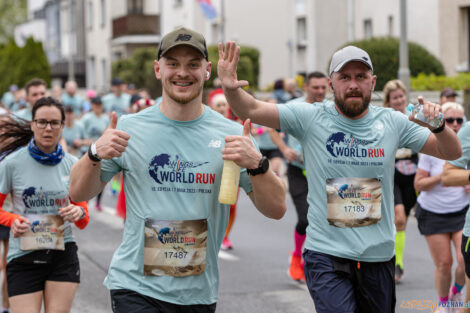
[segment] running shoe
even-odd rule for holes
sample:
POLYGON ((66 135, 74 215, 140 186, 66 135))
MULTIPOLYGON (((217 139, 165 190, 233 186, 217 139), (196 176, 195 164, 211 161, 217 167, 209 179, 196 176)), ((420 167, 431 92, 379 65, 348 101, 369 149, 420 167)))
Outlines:
POLYGON ((99 203, 95 205, 97 206, 95 207, 97 211, 101 212, 102 211, 102 207, 99 203))
POLYGON ((400 282, 403 278, 404 276, 404 272, 403 268, 399 265, 396 265, 395 270, 395 281, 396 283, 400 282))
MULTIPOLYGON (((449 297, 449 301, 452 301, 457 304, 458 302, 462 302, 463 304, 464 297, 462 292, 455 293, 457 294, 452 295, 452 291, 451 290, 449 297)), ((458 313, 461 311, 460 308, 456 307, 451 309, 453 313, 458 313)))
POLYGON ((224 237, 223 241, 222 242, 221 249, 224 250, 229 250, 233 249, 233 245, 232 244, 228 238, 229 237, 224 237))
MULTIPOLYGON (((440 307, 439 305, 439 309, 438 312, 441 313, 452 313, 452 308, 444 307, 440 307)), ((460 308, 457 309, 460 310, 460 308)), ((455 311, 458 312, 460 311, 455 311)))
POLYGON ((290 261, 290 265, 288 273, 291 278, 296 281, 305 280, 304 271, 304 269, 301 264, 302 263, 301 256, 296 256, 292 254, 291 253, 290 261))

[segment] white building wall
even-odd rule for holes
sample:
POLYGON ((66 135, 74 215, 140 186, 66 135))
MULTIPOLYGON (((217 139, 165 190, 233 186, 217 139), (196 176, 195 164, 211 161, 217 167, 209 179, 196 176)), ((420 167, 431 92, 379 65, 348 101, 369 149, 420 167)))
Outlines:
POLYGON ((22 47, 25 43, 27 38, 32 36, 35 41, 45 42, 46 36, 46 23, 44 19, 36 19, 22 24, 16 27, 14 31, 14 38, 17 45, 22 47))
POLYGON ((86 39, 87 55, 86 59, 87 69, 87 88, 91 88, 95 89, 99 92, 106 92, 109 88, 109 83, 111 79, 111 60, 110 43, 112 32, 111 5, 117 5, 118 2, 123 2, 125 1, 108 0, 104 0, 104 8, 106 17, 106 21, 103 26, 101 22, 102 11, 101 0, 83 0, 87 2, 85 6, 85 18, 86 20, 89 13, 89 3, 92 3, 92 22, 90 26, 86 26, 86 39))

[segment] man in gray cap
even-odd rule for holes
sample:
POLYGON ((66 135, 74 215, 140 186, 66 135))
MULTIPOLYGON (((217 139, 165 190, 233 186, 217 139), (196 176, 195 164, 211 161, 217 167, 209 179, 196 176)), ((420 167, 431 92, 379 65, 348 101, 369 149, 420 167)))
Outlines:
POLYGON ((127 214, 122 243, 113 256, 105 283, 111 291, 112 306, 113 312, 215 312, 219 281, 217 258, 228 220, 229 206, 218 203, 218 197, 224 160, 231 160, 241 167, 240 186, 249 194, 258 210, 268 218, 279 219, 285 214, 285 189, 280 179, 269 170, 269 164, 261 155, 250 138, 250 122, 244 126, 228 120, 202 103, 203 83, 209 79, 211 68, 204 38, 201 34, 186 28, 180 28, 162 37, 154 67, 156 78, 162 81, 163 93, 161 103, 134 114, 122 116, 118 121, 114 111, 109 127, 72 169, 70 176, 70 198, 88 200, 99 193, 105 185, 116 173, 123 171, 123 175, 127 214))
MULTIPOLYGON (((255 123, 282 130, 296 137, 303 147, 308 186, 307 200, 309 205, 307 235, 304 254, 306 282, 318 312, 394 312, 395 303, 394 260, 394 244, 395 232, 393 208, 393 184, 395 153, 398 147, 405 147, 441 158, 453 160, 461 156, 461 147, 455 134, 443 123, 435 128, 390 109, 373 106, 369 104, 376 81, 371 60, 366 51, 350 45, 334 53, 330 66, 328 84, 334 95, 334 103, 313 106, 309 104, 273 104, 256 100, 240 88, 247 85, 246 81, 237 81, 236 69, 239 57, 239 49, 234 42, 227 42, 225 49, 219 44, 218 74, 230 106, 241 119, 249 118, 255 123)), ((420 99, 427 117, 438 116, 440 106, 420 99)))

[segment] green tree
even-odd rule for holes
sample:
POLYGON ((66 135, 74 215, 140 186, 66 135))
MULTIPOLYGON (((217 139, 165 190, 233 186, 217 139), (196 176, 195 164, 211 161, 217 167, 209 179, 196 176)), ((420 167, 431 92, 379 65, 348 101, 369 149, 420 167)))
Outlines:
POLYGON ((51 70, 45 54, 43 48, 42 43, 34 41, 33 37, 29 37, 26 41, 25 45, 22 49, 21 56, 18 63, 16 64, 17 68, 16 73, 16 82, 19 86, 23 86, 30 80, 35 77, 44 79, 50 86, 51 76, 51 70))
POLYGON ((0 0, 0 43, 7 43, 14 33, 14 29, 17 25, 22 23, 27 20, 27 0, 0 0))
MULTIPOLYGON (((377 73, 377 81, 376 90, 382 90, 384 86, 389 80, 397 78, 399 63, 399 39, 390 37, 380 37, 352 42, 345 45, 354 45, 368 52, 372 60, 374 68, 374 73, 377 73)), ((423 47, 416 43, 409 42, 409 64, 411 76, 415 77, 422 73, 426 74, 445 75, 444 69, 440 61, 423 47)))
POLYGON ((50 85, 51 75, 50 67, 43 49, 41 42, 35 42, 33 38, 29 37, 23 49, 17 46, 13 39, 10 39, 6 45, 0 46, 0 77, 3 77, 0 81, 0 94, 6 92, 11 84, 15 84, 19 86, 24 86, 26 82, 35 77, 42 78, 50 85))
POLYGON ((123 59, 113 62, 112 67, 112 73, 113 77, 118 77, 125 81, 125 82, 132 83, 138 88, 145 88, 153 98, 157 97, 161 95, 161 82, 155 78, 154 67, 153 63, 156 58, 156 48, 139 48, 134 51, 132 56, 127 59, 123 59))

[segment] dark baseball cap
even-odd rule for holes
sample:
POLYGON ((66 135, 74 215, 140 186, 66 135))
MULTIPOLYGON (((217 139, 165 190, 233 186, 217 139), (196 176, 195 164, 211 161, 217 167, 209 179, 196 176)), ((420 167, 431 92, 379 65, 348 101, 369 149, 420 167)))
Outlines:
POLYGON ((456 91, 454 89, 450 88, 447 88, 443 89, 440 95, 441 99, 443 97, 457 97, 458 95, 456 91))
POLYGON ((335 52, 332 57, 329 70, 329 77, 335 72, 339 71, 348 63, 354 61, 362 62, 373 71, 373 66, 370 57, 367 52, 357 47, 353 46, 347 46, 335 52))
POLYGON ((198 51, 203 55, 206 60, 208 60, 208 53, 204 36, 200 33, 187 28, 181 27, 167 34, 163 37, 158 48, 157 61, 167 52, 171 49, 177 46, 182 45, 187 45, 192 47, 198 51))

